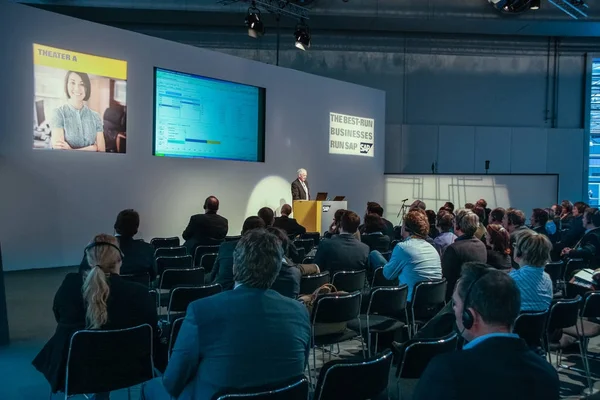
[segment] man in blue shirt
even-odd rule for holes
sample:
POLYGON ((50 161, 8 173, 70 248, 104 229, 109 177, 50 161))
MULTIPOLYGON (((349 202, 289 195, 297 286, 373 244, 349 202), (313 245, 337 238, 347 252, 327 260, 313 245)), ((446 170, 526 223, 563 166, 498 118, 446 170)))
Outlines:
POLYGON ((468 341, 463 350, 442 354, 433 359, 427 367, 418 384, 413 399, 418 400, 440 399, 499 400, 559 400, 559 380, 556 370, 542 357, 533 352, 524 341, 511 331, 519 312, 521 300, 519 291, 513 279, 503 272, 481 263, 472 262, 464 264, 461 277, 456 286, 452 299, 457 328, 464 339, 468 341))

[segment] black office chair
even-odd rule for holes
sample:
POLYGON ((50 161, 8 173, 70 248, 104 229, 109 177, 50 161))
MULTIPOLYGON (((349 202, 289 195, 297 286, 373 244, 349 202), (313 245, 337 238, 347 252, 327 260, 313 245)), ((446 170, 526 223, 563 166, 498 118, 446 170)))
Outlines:
MULTIPOLYGON (((550 348, 557 350, 557 365, 560 365, 560 359, 562 356, 562 349, 560 343, 551 346, 550 339, 550 335, 559 329, 564 329, 574 327, 576 335, 579 336, 578 327, 577 325, 582 297, 578 296, 573 299, 564 299, 554 300, 550 308, 546 330, 546 336, 545 340, 546 352, 548 357, 548 361, 552 364, 550 348)), ((580 351, 583 360, 583 353, 581 343, 579 343, 580 351)))
POLYGON ((518 334, 528 345, 531 349, 536 349, 543 345, 544 338, 548 316, 548 311, 534 312, 522 312, 517 318, 514 324, 513 333, 518 334))
POLYGON ((424 281, 417 283, 413 289, 411 304, 410 315, 411 319, 410 324, 412 328, 412 334, 416 334, 419 325, 425 323, 435 316, 446 304, 445 299, 447 286, 447 282, 444 277, 442 280, 434 281, 424 281))
POLYGON ((563 279, 564 275, 564 269, 565 265, 563 261, 558 261, 556 262, 551 262, 545 265, 545 270, 549 275, 552 281, 553 289, 553 293, 556 293, 559 282, 563 279))
POLYGON ((200 266, 201 258, 202 260, 203 255, 208 254, 218 254, 220 245, 200 245, 195 248, 194 255, 194 266, 200 266))
MULTIPOLYGON (((390 332, 394 332, 406 326, 408 322, 407 305, 408 285, 391 287, 376 287, 370 294, 368 307, 366 313, 360 315, 360 322, 361 334, 366 334, 368 344, 367 348, 370 356, 373 348, 375 353, 378 351, 378 343, 379 335, 390 332), (375 347, 371 345, 371 337, 375 333, 375 347)), ((350 329, 357 330, 359 326, 354 320, 347 324, 350 329)))
POLYGON ((314 246, 314 240, 312 239, 297 239, 292 243, 294 244, 296 248, 304 248, 305 252, 305 254, 308 254, 314 246))
POLYGON ((371 284, 371 288, 381 287, 398 286, 399 284, 398 279, 390 280, 386 279, 383 274, 383 267, 380 267, 375 270, 373 277, 372 283, 371 284))
POLYGON ((149 288, 151 280, 149 273, 140 273, 138 274, 120 274, 120 277, 125 280, 136 283, 141 284, 149 288))
POLYGON ((317 247, 319 245, 321 236, 319 232, 307 232, 305 233, 300 235, 300 239, 309 239, 313 240, 313 247, 317 247))
POLYGON ((158 276, 162 276, 163 272, 168 269, 187 269, 192 268, 192 256, 186 255, 187 256, 169 257, 159 257, 156 259, 158 276))
POLYGON ((308 400, 309 388, 308 382, 305 376, 299 376, 281 383, 265 385, 258 387, 248 388, 236 390, 226 390, 214 396, 212 400, 230 400, 234 399, 261 400, 308 400))
POLYGON ((170 237, 166 238, 152 238, 150 244, 156 249, 167 247, 167 248, 174 247, 179 247, 180 245, 180 241, 179 237, 170 237))
POLYGON ((183 256, 187 255, 187 250, 184 246, 181 246, 177 247, 165 247, 157 248, 155 251, 154 256, 155 258, 162 257, 174 257, 183 256))
POLYGON ((296 254, 293 255, 292 260, 294 263, 298 264, 302 263, 305 257, 305 249, 301 247, 300 248, 296 248, 296 254))
POLYGON ((332 400, 345 399, 360 400, 375 399, 382 393, 388 391, 388 379, 393 357, 390 349, 372 358, 365 360, 360 359, 338 360, 331 361, 325 364, 321 369, 317 383, 313 400, 332 400))
POLYGON ((302 275, 300 285, 300 294, 303 295, 307 294, 311 294, 317 289, 323 285, 330 282, 330 276, 328 271, 327 271, 316 274, 303 276, 302 275))
POLYGON ((179 269, 168 269, 164 271, 160 278, 159 285, 159 296, 160 306, 166 305, 170 298, 170 294, 171 290, 177 287, 198 287, 204 285, 204 270, 200 267, 195 268, 179 269))
POLYGON ((590 265, 588 261, 581 259, 575 258, 573 259, 569 259, 565 265, 562 278, 563 282, 568 282, 571 278, 575 271, 581 270, 586 268, 590 265))
POLYGON ((338 291, 354 292, 355 291, 362 291, 365 285, 366 277, 366 270, 361 270, 357 271, 338 271, 334 273, 332 279, 332 283, 338 291))
POLYGON ((171 354, 173 350, 176 340, 182 325, 184 321, 185 317, 182 317, 175 319, 171 325, 171 330, 169 335, 168 354, 168 358, 170 359, 171 354))
POLYGON ((302 264, 314 264, 314 259, 316 258, 311 256, 307 256, 302 260, 302 264))
POLYGON ((241 239, 241 235, 236 235, 238 236, 226 236, 224 239, 225 242, 234 241, 240 240, 241 239))
POLYGON ((382 252, 381 254, 385 259, 385 260, 389 262, 392 254, 392 251, 388 251, 386 252, 382 252))
POLYGON ((390 244, 390 251, 394 252, 393 251, 393 250, 396 246, 397 244, 401 242, 401 240, 392 240, 390 244))
MULTIPOLYGON (((109 392, 138 385, 154 378, 153 349, 153 330, 150 325, 146 324, 135 327, 117 330, 83 330, 75 332, 71 338, 67 358, 65 378, 65 400, 74 395, 81 394, 109 392)), ((131 398, 129 390, 127 397, 131 398)))
POLYGON ((213 284, 209 285, 204 285, 196 287, 175 287, 170 292, 170 298, 167 313, 167 320, 171 321, 177 317, 182 313, 185 313, 190 303, 196 300, 210 296, 221 292, 222 288, 220 284, 213 284))
POLYGON ((440 354, 451 352, 456 350, 458 339, 458 335, 454 332, 445 337, 437 339, 412 339, 402 344, 393 343, 393 347, 394 353, 399 361, 396 371, 396 377, 406 379, 419 379, 432 359, 440 354))
POLYGON ((204 268, 206 274, 210 274, 212 270, 215 263, 215 261, 218 255, 217 253, 207 253, 209 254, 205 254, 201 257, 199 266, 203 268, 204 268))

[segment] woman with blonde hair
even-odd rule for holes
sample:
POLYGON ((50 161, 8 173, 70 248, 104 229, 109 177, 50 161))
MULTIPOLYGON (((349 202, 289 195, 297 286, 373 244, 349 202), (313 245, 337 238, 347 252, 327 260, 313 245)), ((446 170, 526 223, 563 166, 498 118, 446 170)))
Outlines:
POLYGON ((46 378, 50 384, 52 392, 64 391, 65 370, 71 336, 78 330, 87 329, 121 329, 149 323, 153 328, 157 329, 157 314, 155 305, 150 296, 147 288, 142 285, 124 280, 119 275, 123 257, 116 237, 100 233, 85 249, 85 253, 90 269, 81 272, 67 274, 63 282, 55 295, 53 309, 57 325, 55 333, 34 360, 33 364, 46 378))

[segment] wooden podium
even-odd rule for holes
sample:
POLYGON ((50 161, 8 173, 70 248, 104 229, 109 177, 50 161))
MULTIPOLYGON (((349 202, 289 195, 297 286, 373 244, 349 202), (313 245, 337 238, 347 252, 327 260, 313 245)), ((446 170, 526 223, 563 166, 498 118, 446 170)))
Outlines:
POLYGON ((298 223, 306 228, 307 232, 318 232, 322 234, 327 231, 333 219, 335 212, 340 209, 347 209, 347 201, 324 201, 302 200, 293 200, 293 216, 297 221, 298 223))

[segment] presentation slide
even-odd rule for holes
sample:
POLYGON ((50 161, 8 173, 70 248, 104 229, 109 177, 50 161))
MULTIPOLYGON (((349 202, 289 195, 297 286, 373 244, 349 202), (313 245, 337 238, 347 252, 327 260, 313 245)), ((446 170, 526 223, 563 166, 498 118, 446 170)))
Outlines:
POLYGON ((127 62, 42 45, 33 44, 34 75, 33 134, 33 149, 44 149, 77 150, 99 152, 126 153, 126 96, 127 62))
POLYGON ((374 119, 341 114, 330 112, 330 127, 329 154, 339 154, 374 157, 374 119))
POLYGON ((265 121, 265 89, 221 80, 157 68, 155 69, 154 155, 170 157, 209 158, 242 161, 264 162, 265 121))

